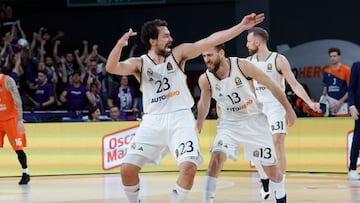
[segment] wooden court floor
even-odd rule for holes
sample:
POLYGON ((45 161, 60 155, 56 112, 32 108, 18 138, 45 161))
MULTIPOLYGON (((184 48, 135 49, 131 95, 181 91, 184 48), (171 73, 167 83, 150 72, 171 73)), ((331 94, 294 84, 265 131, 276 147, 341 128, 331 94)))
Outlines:
MULTIPOLYGON (((18 185, 19 177, 4 177, 0 178, 0 202, 3 203, 113 203, 126 203, 125 197, 122 191, 120 174, 110 174, 77 175, 63 176, 42 176, 32 177, 29 185, 21 186, 18 185)), ((286 179, 286 188, 288 195, 288 203, 360 203, 360 181, 349 181, 346 174, 328 174, 292 173, 288 173, 286 179)), ((268 201, 260 200, 259 189, 260 185, 259 181, 258 174, 253 172, 229 172, 225 171, 220 175, 217 194, 215 202, 220 203, 246 203, 275 202, 273 193, 268 201)), ((141 194, 145 203, 168 203, 171 189, 177 176, 177 173, 171 172, 160 172, 156 173, 141 173, 142 187, 141 194)), ((201 203, 201 199, 203 184, 204 172, 199 172, 196 177, 193 188, 187 199, 187 203, 201 203)))

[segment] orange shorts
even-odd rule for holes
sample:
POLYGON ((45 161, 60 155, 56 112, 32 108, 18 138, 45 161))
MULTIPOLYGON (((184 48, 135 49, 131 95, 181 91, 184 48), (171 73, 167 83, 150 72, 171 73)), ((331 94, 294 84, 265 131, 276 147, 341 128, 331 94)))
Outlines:
POLYGON ((25 132, 19 132, 18 129, 17 124, 18 126, 18 121, 15 119, 9 119, 11 120, 1 121, 0 122, 0 147, 2 148, 4 144, 4 140, 5 134, 6 134, 11 145, 14 150, 21 150, 26 147, 27 143, 26 142, 26 137, 25 132))

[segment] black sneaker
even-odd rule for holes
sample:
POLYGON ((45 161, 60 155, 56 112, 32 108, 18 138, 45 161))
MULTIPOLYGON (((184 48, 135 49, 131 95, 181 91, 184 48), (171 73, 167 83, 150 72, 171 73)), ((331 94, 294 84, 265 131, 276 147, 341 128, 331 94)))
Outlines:
POLYGON ((287 196, 286 193, 284 197, 280 199, 276 199, 276 203, 286 203, 287 201, 287 196))
POLYGON ((262 186, 261 187, 260 192, 262 199, 266 200, 267 199, 268 199, 270 195, 269 186, 269 179, 261 179, 262 186))
POLYGON ((30 175, 25 173, 24 174, 23 172, 22 177, 20 181, 19 184, 20 185, 28 184, 28 183, 30 180, 30 175))

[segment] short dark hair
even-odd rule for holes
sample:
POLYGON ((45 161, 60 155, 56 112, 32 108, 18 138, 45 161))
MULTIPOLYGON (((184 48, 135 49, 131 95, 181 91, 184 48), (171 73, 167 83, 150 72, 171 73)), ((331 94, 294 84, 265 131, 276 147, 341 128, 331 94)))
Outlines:
POLYGON ((88 116, 89 120, 92 120, 93 118, 92 113, 94 113, 98 108, 99 110, 99 107, 95 105, 96 106, 90 106, 89 110, 88 111, 88 116))
POLYGON ((248 30, 249 35, 250 33, 254 33, 254 36, 258 36, 262 38, 263 40, 268 41, 269 37, 269 36, 268 32, 264 29, 260 27, 254 27, 248 30))
POLYGON ((341 52, 339 48, 333 47, 328 49, 328 54, 332 53, 333 52, 337 52, 337 53, 340 57, 341 53, 341 52))
POLYGON ((149 38, 150 39, 156 39, 158 38, 159 30, 158 28, 164 26, 168 26, 168 24, 165 20, 157 19, 153 19, 155 20, 145 22, 142 27, 141 30, 141 35, 140 37, 142 42, 147 50, 151 49, 150 48, 149 38))
POLYGON ((220 44, 216 46, 215 45, 215 49, 218 51, 223 50, 225 51, 225 44, 223 43, 221 44, 220 44))

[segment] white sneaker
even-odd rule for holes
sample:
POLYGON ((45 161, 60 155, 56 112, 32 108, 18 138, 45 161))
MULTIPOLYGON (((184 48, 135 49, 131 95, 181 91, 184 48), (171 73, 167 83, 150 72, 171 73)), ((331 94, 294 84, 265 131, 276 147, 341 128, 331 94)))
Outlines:
POLYGON ((351 180, 360 180, 360 176, 357 172, 356 170, 350 170, 348 174, 348 178, 351 180))

